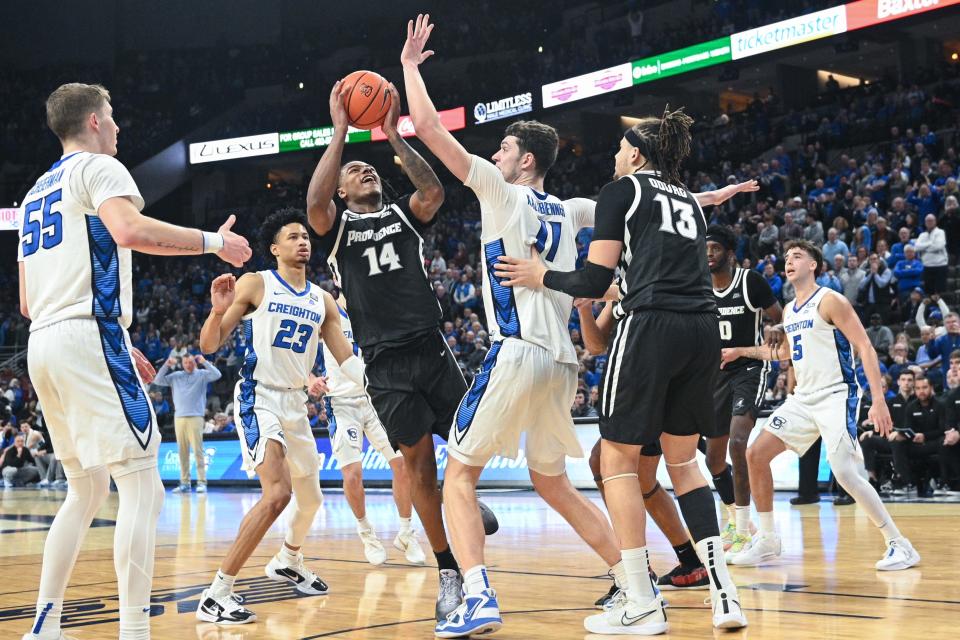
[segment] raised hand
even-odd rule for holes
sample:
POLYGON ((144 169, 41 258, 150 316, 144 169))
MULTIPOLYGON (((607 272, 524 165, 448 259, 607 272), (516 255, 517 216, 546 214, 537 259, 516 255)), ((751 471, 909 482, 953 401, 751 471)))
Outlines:
POLYGON ((246 239, 230 230, 236 221, 236 216, 231 214, 218 231, 224 242, 224 246, 217 254, 221 259, 237 268, 241 267, 252 256, 252 251, 246 239))
POLYGON ((389 137, 397 133, 397 128, 400 115, 400 95, 393 83, 388 83, 387 92, 391 97, 391 105, 385 117, 382 127, 383 133, 389 137))
POLYGON ((211 303, 214 312, 221 315, 225 313, 232 304, 235 298, 236 277, 231 274, 224 274, 215 278, 211 285, 211 303))
POLYGON ((433 50, 423 50, 435 25, 431 24, 429 20, 429 14, 418 14, 416 20, 408 20, 407 38, 401 53, 401 64, 418 66, 435 53, 433 50))
POLYGON ((344 90, 342 80, 335 82, 330 94, 329 105, 331 120, 335 130, 345 132, 348 128, 349 124, 349 120, 343 98, 344 90))

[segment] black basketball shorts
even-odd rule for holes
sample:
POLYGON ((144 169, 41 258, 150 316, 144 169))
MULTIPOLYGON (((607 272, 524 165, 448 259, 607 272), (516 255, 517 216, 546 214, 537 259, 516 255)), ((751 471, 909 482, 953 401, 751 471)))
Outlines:
POLYGON ((729 435, 732 416, 750 415, 755 420, 762 402, 767 380, 768 364, 758 361, 730 371, 721 370, 717 377, 714 398, 716 421, 713 433, 703 433, 708 438, 729 435))
POLYGON ((367 389, 374 408, 386 430, 391 446, 397 449, 399 445, 414 446, 425 434, 434 433, 447 440, 451 425, 460 402, 468 389, 457 362, 438 329, 425 335, 420 339, 401 347, 382 350, 366 367, 367 389))
POLYGON ((604 439, 625 444, 650 445, 658 442, 661 433, 676 435, 693 435, 713 432, 715 419, 713 401, 715 377, 719 370, 720 340, 715 313, 684 313, 656 310, 634 312, 619 321, 612 336, 609 356, 600 387, 600 434, 604 439))

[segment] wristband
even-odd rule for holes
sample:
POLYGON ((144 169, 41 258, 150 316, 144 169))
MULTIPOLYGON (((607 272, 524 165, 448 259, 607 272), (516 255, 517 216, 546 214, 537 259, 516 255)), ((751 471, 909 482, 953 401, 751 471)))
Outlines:
POLYGON ((217 253, 223 249, 224 245, 224 239, 220 233, 202 231, 202 253, 217 253))
POLYGON ((340 364, 341 371, 347 378, 361 387, 366 387, 365 383, 364 368, 362 363, 356 355, 352 355, 340 364))

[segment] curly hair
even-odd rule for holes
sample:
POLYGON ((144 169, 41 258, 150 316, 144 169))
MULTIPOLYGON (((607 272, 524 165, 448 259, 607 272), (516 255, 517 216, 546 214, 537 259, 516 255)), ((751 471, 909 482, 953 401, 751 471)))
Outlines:
POLYGON ((276 243, 278 234, 283 227, 289 224, 299 223, 309 232, 310 228, 307 218, 303 210, 292 207, 288 207, 277 210, 264 220, 260 228, 259 240, 264 253, 269 254, 271 245, 276 243))

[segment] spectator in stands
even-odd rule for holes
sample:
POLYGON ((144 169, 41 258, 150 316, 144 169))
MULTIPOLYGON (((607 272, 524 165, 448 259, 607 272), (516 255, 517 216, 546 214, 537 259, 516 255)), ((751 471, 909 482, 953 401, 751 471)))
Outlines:
POLYGON ((574 401, 571 410, 572 417, 595 417, 598 415, 596 410, 586 402, 586 392, 582 389, 578 389, 575 395, 574 401))
POLYGON ((946 236, 947 248, 948 254, 951 264, 955 264, 960 256, 960 203, 958 203, 958 197, 953 194, 945 198, 944 212, 939 221, 938 225, 944 232, 946 236))
POLYGON ((456 285, 453 292, 453 298, 455 302, 461 310, 465 308, 476 309, 478 306, 478 301, 476 288, 472 282, 470 282, 468 275, 465 273, 461 275, 459 282, 456 285))
MULTIPOLYGON (((821 275, 815 280, 819 286, 831 288, 838 293, 843 294, 843 286, 840 280, 827 262, 823 260, 821 275)), ((838 254, 837 258, 842 258, 838 254)))
POLYGON ((5 488, 9 488, 36 483, 40 481, 40 474, 32 454, 26 446, 24 436, 18 433, 14 438, 13 445, 6 449, 0 462, 0 471, 2 475, 5 488))
POLYGON ((773 406, 777 406, 783 402, 788 394, 787 385, 787 374, 781 371, 777 376, 773 387, 767 389, 764 395, 764 399, 767 404, 773 406))
POLYGON ((950 365, 949 356, 954 350, 960 349, 960 316, 955 312, 949 312, 944 319, 944 325, 946 329, 946 333, 939 337, 926 341, 927 354, 932 358, 941 357, 942 359, 940 380, 945 380, 947 371, 950 365))
POLYGON ((939 453, 939 459, 941 470, 941 488, 946 488, 949 493, 955 495, 960 494, 960 431, 958 431, 958 423, 954 417, 945 433, 939 453))
POLYGON ((858 302, 863 308, 866 314, 878 314, 884 323, 889 316, 891 299, 890 284, 893 273, 875 253, 870 255, 868 260, 869 268, 859 286, 859 293, 858 302))
POLYGON ((782 293, 783 287, 783 281, 779 274, 775 270, 774 264, 771 262, 767 262, 763 268, 763 275, 767 282, 770 286, 775 296, 783 303, 782 293))
POLYGON ((910 361, 909 356, 909 349, 907 344, 902 342, 895 342, 890 349, 890 354, 891 364, 887 370, 892 380, 899 380, 900 374, 904 371, 913 371, 918 374, 921 371, 915 362, 910 361))
POLYGON ((912 245, 913 242, 910 236, 910 230, 906 227, 900 225, 898 233, 898 242, 894 243, 890 248, 890 260, 892 265, 895 266, 899 261, 904 259, 904 250, 907 245, 912 245))
POLYGON ((182 371, 171 371, 178 362, 172 351, 166 362, 156 374, 152 384, 171 387, 175 409, 175 432, 179 455, 180 469, 180 483, 174 492, 189 492, 191 488, 189 453, 192 446, 197 470, 197 493, 206 493, 206 469, 202 437, 204 429, 204 418, 208 385, 221 377, 221 372, 213 365, 205 360, 202 355, 194 356, 189 354, 181 358, 182 371))
MULTIPOLYGON (((928 326, 928 321, 935 321, 938 325, 951 311, 946 303, 939 295, 935 294, 929 298, 923 297, 925 295, 922 288, 917 287, 913 292, 918 294, 922 299, 916 307, 912 318, 917 325, 922 329, 928 326), (935 307, 930 306, 935 303, 935 307)), ((936 326, 934 329, 936 337, 946 334, 946 329, 942 326, 936 326)), ((911 301, 917 296, 911 295, 911 301)))
POLYGON ((802 239, 804 235, 804 227, 795 222, 793 214, 789 211, 784 213, 784 223, 780 230, 780 240, 783 245, 790 241, 802 239))
POLYGON ((944 406, 933 396, 933 386, 925 375, 915 377, 915 399, 906 406, 905 428, 910 431, 897 431, 891 444, 895 469, 907 489, 916 484, 919 497, 932 497, 932 490, 925 478, 914 473, 913 465, 916 460, 922 465, 927 465, 930 457, 938 453, 943 441, 945 429, 944 406))
POLYGON ((822 251, 824 259, 828 265, 833 265, 835 261, 835 256, 841 255, 845 261, 849 254, 849 249, 845 242, 839 239, 838 232, 836 228, 831 227, 827 232, 827 242, 823 244, 822 251))
POLYGON ((875 313, 870 316, 870 326, 865 330, 872 345, 878 354, 883 354, 888 352, 894 341, 894 337, 890 328, 882 324, 882 319, 879 313, 875 313))
POLYGON ((859 262, 857 256, 851 255, 846 259, 847 267, 837 272, 837 274, 843 286, 843 294, 856 309, 859 304, 859 297, 860 285, 866 276, 865 272, 859 268, 859 262))
POLYGON ((937 216, 931 213, 925 217, 925 223, 926 231, 920 234, 915 244, 916 248, 920 253, 924 268, 924 289, 930 293, 943 293, 946 289, 948 266, 948 255, 946 245, 946 236, 943 230, 937 227, 937 216))
POLYGON ((916 251, 912 244, 904 246, 904 258, 895 264, 893 269, 893 273, 897 280, 897 284, 898 296, 900 304, 904 304, 912 291, 920 286, 922 282, 924 274, 924 264, 916 258, 916 251))

